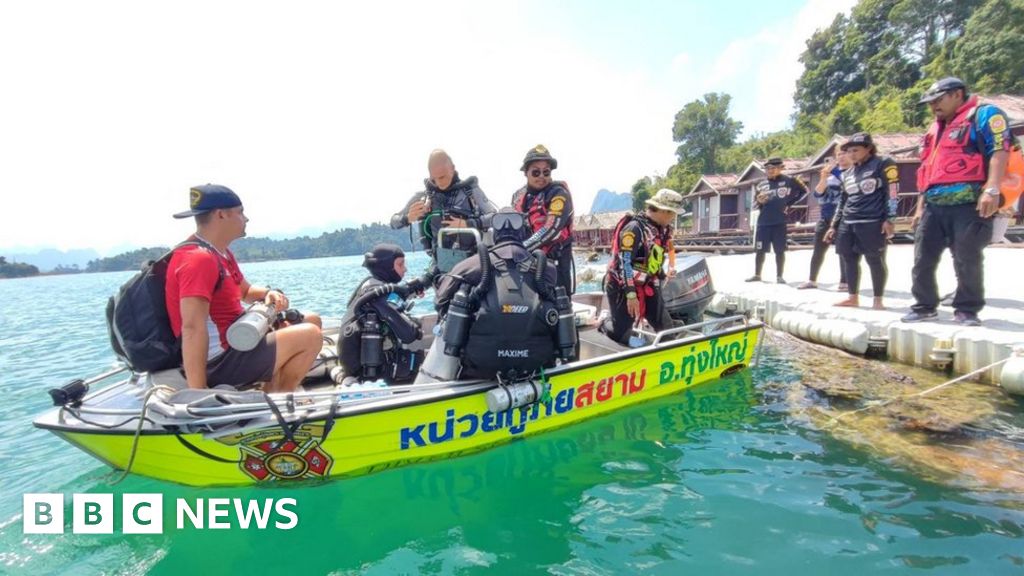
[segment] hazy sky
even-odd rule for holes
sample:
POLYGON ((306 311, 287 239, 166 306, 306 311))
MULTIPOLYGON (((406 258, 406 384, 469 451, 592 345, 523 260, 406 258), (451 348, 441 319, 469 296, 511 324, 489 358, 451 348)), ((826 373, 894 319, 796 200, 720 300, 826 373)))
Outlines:
POLYGON ((428 152, 437 146, 449 150, 462 176, 477 175, 485 192, 500 207, 523 182, 519 161, 531 146, 544 143, 560 161, 556 176, 569 182, 579 213, 588 209, 598 188, 626 191, 638 177, 664 172, 675 159, 671 128, 675 111, 707 92, 720 91, 733 95, 732 116, 744 123, 746 134, 787 128, 805 39, 854 4, 854 0, 553 2, 233 2, 177 0, 173 2, 13 0, 0 5, 0 187, 3 197, 0 254, 44 247, 113 249, 128 246, 169 245, 191 232, 191 220, 175 221, 170 214, 187 208, 188 187, 208 181, 227 185, 240 194, 250 218, 249 235, 279 235, 389 219, 423 183, 428 152))

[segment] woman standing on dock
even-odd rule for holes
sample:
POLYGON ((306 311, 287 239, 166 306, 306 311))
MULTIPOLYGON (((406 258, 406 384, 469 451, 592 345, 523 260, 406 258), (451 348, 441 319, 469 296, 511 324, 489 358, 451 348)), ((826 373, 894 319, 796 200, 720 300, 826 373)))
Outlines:
MULTIPOLYGON (((819 180, 813 192, 814 196, 818 200, 820 208, 819 220, 815 227, 814 244, 808 281, 798 286, 798 289, 808 289, 817 288, 817 278, 830 245, 825 239, 832 222, 843 191, 841 176, 843 171, 849 168, 851 164, 847 151, 840 147, 835 151, 835 158, 829 157, 821 170, 819 180)), ((840 257, 840 282, 837 288, 840 292, 848 289, 845 268, 840 257)))
POLYGON ((860 260, 863 255, 871 271, 873 294, 873 309, 884 309, 883 298, 887 275, 885 259, 887 243, 894 233, 894 223, 899 186, 898 167, 892 159, 878 156, 871 135, 867 133, 856 133, 841 146, 848 153, 852 166, 842 172, 843 191, 830 229, 826 235, 826 242, 834 239, 844 267, 848 288, 848 298, 834 305, 846 307, 859 307, 860 260))

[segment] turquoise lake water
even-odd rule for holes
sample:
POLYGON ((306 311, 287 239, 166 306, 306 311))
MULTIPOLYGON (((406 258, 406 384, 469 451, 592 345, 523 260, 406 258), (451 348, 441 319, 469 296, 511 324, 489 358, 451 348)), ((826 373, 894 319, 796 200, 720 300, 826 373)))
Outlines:
MULTIPOLYGON (((660 399, 551 433, 510 443, 475 455, 397 469, 356 479, 269 488, 197 489, 132 476, 112 487, 112 470, 50 434, 33 428, 30 421, 49 406, 48 388, 100 372, 112 364, 102 315, 106 299, 131 273, 110 273, 0 281, 0 471, 0 574, 415 574, 419 573, 556 574, 834 574, 918 573, 990 575, 1024 573, 1024 497, 999 490, 974 491, 924 480, 912 465, 853 446, 796 417, 776 383, 800 381, 800 369, 783 349, 768 343, 759 367, 675 397, 660 399), (69 512, 73 493, 161 493, 165 502, 165 533, 152 535, 24 535, 21 527, 22 494, 63 492, 69 512), (292 497, 297 501, 298 526, 291 530, 175 530, 172 499, 213 497, 253 499, 292 497)), ((350 291, 363 276, 358 257, 243 264, 251 282, 284 287, 296 306, 339 317, 350 291)), ((411 254, 410 271, 422 270, 425 258, 411 254)))

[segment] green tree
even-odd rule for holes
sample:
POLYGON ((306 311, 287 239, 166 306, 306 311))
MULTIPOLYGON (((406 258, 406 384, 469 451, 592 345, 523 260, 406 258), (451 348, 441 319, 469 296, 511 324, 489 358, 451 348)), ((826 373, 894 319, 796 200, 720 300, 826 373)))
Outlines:
POLYGON ((798 80, 794 99, 799 114, 816 114, 827 113, 842 95, 864 88, 864 77, 859 71, 859 65, 852 52, 847 50, 845 43, 850 25, 849 18, 839 13, 828 28, 816 31, 806 43, 807 48, 799 60, 804 66, 804 71, 798 80))
POLYGON ((972 90, 985 93, 1024 93, 1024 0, 989 0, 972 14, 966 25, 964 36, 955 45, 949 67, 970 86, 972 90))
POLYGON ((729 115, 730 95, 722 93, 710 93, 703 96, 703 100, 696 100, 687 104, 676 114, 673 129, 673 141, 680 144, 676 151, 679 163, 694 167, 699 171, 705 173, 713 173, 717 171, 718 151, 733 145, 742 128, 742 123, 732 119, 729 115))
POLYGON ((892 14, 901 0, 861 0, 851 11, 851 24, 844 43, 848 52, 860 65, 859 73, 863 76, 863 85, 866 89, 877 85, 892 86, 904 89, 913 85, 920 77, 919 63, 911 59, 901 32, 892 21, 892 14))
POLYGON ((898 0, 889 12, 889 19, 899 34, 902 50, 911 60, 921 64, 927 64, 937 57, 944 48, 953 44, 964 34, 966 24, 973 13, 983 4, 984 0, 898 0))
POLYGON ((645 201, 649 199, 652 195, 651 189, 653 182, 652 177, 646 176, 637 180, 633 185, 631 189, 632 203, 633 209, 638 212, 644 210, 645 201))

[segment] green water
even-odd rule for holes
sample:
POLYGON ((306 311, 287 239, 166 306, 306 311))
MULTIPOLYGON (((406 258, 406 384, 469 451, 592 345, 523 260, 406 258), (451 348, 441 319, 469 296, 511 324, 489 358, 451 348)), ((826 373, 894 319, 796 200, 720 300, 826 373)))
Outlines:
MULTIPOLYGON (((132 476, 114 487, 109 469, 29 422, 48 405, 45 388, 104 369, 113 360, 104 343, 102 309, 105 299, 129 274, 98 274, 0 282, 0 382, 6 398, 0 408, 0 572, 15 574, 248 574, 545 573, 566 574, 792 574, 934 573, 939 574, 1007 574, 1024 572, 1024 498, 999 491, 972 492, 920 479, 910 464, 854 448, 795 417, 777 382, 798 383, 800 371, 782 350, 767 345, 761 367, 697 389, 470 456, 403 468, 356 479, 268 488, 195 489, 132 476), (64 535, 23 535, 20 499, 25 492, 64 492, 69 513, 72 493, 157 493, 164 494, 165 533, 158 535, 74 535, 68 526, 64 535), (293 530, 177 530, 174 523, 174 498, 295 498, 299 524, 293 530)), ((338 316, 349 291, 359 279, 358 257, 243 265, 250 280, 284 287, 299 306, 338 316)), ((411 269, 420 269, 422 255, 414 255, 411 269)))

